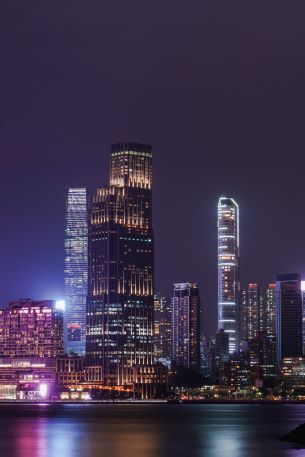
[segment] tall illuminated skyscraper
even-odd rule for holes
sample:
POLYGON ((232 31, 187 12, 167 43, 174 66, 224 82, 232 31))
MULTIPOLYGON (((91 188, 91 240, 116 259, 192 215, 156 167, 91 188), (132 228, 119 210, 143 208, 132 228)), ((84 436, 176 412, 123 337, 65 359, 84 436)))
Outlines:
POLYGON ((85 355, 86 339, 86 305, 88 285, 88 197, 86 188, 68 188, 66 198, 66 216, 65 239, 65 264, 64 275, 66 306, 65 315, 65 348, 67 352, 73 352, 80 355, 85 355))
POLYGON ((238 349, 239 337, 238 331, 239 323, 240 280, 239 279, 239 206, 233 198, 221 197, 218 203, 218 329, 224 329, 229 335, 229 352, 232 353, 238 349))
POLYGON ((154 310, 153 289, 154 258, 152 219, 152 148, 148 145, 127 142, 115 144, 111 146, 110 171, 110 185, 98 189, 93 199, 90 212, 89 233, 89 292, 87 312, 87 363, 92 366, 102 366, 104 384, 121 385, 130 382, 132 367, 147 365, 153 363, 153 314, 154 310))

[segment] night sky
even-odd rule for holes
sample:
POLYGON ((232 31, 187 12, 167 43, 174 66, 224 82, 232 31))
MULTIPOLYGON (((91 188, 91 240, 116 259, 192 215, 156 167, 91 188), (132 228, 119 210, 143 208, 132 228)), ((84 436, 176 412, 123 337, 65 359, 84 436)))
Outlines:
POLYGON ((154 223, 156 251, 156 288, 169 295, 173 281, 198 281, 200 285, 206 332, 213 333, 216 326, 217 263, 216 214, 218 196, 224 193, 235 198, 240 203, 241 223, 241 281, 271 282, 277 273, 299 272, 305 277, 305 5, 304 1, 153 0, 82 0, 0 0, 0 211, 0 305, 21 297, 44 298, 60 298, 63 294, 63 253, 65 188, 69 186, 87 186, 93 189, 108 182, 110 144, 119 141, 132 141, 152 144, 154 153, 154 223))

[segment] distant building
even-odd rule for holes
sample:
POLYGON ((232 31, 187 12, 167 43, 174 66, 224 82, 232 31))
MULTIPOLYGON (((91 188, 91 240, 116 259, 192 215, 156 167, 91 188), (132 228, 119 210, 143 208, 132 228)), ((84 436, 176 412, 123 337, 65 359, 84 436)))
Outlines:
POLYGON ((250 354, 248 350, 244 352, 236 352, 230 355, 229 361, 226 365, 226 370, 225 375, 227 382, 227 384, 233 386, 238 389, 242 389, 246 387, 251 385, 250 368, 250 354))
POLYGON ((239 349, 239 317, 240 295, 239 264, 239 206, 233 198, 221 197, 218 203, 218 328, 223 330, 229 334, 229 352, 232 353, 239 349))
POLYGON ((194 369, 200 371, 200 303, 199 288, 197 284, 193 283, 178 283, 174 285, 174 293, 171 304, 172 308, 172 358, 176 365, 194 369))
POLYGON ((281 374, 283 385, 283 387, 292 389, 299 388, 305 389, 305 357, 286 357, 282 359, 281 370, 281 374))
POLYGON ((229 334, 223 329, 219 329, 216 334, 215 343, 215 372, 216 374, 215 381, 217 384, 224 385, 226 382, 226 377, 225 368, 227 363, 229 359, 229 334))
POLYGON ((266 332, 267 336, 272 337, 270 338, 275 338, 276 334, 276 298, 275 300, 276 294, 276 283, 269 283, 267 287, 263 289, 262 304, 262 322, 261 331, 266 332))
POLYGON ((249 283, 247 288, 242 290, 242 309, 240 314, 242 318, 242 322, 243 326, 240 331, 244 339, 248 341, 256 337, 256 336, 261 329, 262 310, 261 307, 261 292, 258 284, 254 283, 249 283))
POLYGON ((215 344, 216 357, 220 357, 224 360, 227 361, 229 357, 229 336, 223 329, 219 329, 216 333, 215 344))
POLYGON ((153 355, 154 269, 154 244, 152 222, 152 149, 150 145, 127 142, 112 144, 110 162, 110 182, 108 186, 98 188, 91 204, 89 223, 89 240, 88 244, 89 260, 87 323, 86 353, 88 366, 101 366, 104 383, 108 385, 122 385, 132 382, 133 367, 153 364, 153 355))
POLYGON ((250 369, 252 384, 258 387, 261 385, 268 386, 271 381, 275 380, 277 374, 276 363, 276 341, 274 335, 273 337, 264 332, 259 331, 254 338, 250 340, 249 346, 250 356, 250 369))
POLYGON ((63 354, 63 309, 58 309, 55 301, 35 301, 27 299, 11 303, 8 307, 0 310, 0 356, 19 357, 48 357, 53 358, 59 355, 63 354))
POLYGON ((66 198, 66 216, 65 239, 65 262, 64 277, 66 306, 65 315, 65 344, 66 352, 72 352, 79 355, 85 355, 86 345, 86 305, 88 286, 88 197, 86 188, 68 188, 66 198))
POLYGON ((161 295, 155 295, 154 298, 154 354, 157 361, 161 359, 170 359, 171 353, 171 317, 170 300, 161 295))
POLYGON ((215 370, 214 371, 215 359, 215 341, 210 339, 209 337, 205 337, 201 336, 200 343, 200 371, 203 376, 206 377, 213 379, 214 374, 215 370), (211 361, 211 352, 213 352, 213 356, 211 361))
POLYGON ((303 355, 303 323, 303 311, 301 285, 300 275, 296 274, 285 274, 277 276, 276 287, 276 326, 277 348, 277 361, 278 366, 283 358, 300 357, 303 355))

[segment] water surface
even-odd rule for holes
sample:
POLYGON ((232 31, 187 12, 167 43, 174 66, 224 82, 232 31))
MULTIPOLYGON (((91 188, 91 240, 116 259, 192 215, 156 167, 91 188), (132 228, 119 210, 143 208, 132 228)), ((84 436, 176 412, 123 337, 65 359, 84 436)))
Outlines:
POLYGON ((99 404, 87 405, 0 405, 0 457, 138 457, 189 456, 222 457, 305 457, 305 451, 295 449, 290 445, 279 441, 279 437, 305 421, 305 405, 242 405, 238 404, 218 405, 141 405, 137 404, 115 405, 99 404))

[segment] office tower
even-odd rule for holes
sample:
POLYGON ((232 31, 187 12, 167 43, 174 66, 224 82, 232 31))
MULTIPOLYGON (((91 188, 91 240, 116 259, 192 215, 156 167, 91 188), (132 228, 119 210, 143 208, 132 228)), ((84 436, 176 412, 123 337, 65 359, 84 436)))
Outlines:
POLYGON ((157 361, 161 359, 170 359, 171 353, 171 319, 170 300, 161 295, 155 295, 154 298, 154 354, 157 361))
POLYGON ((251 374, 252 384, 258 386, 256 387, 261 387, 271 380, 276 378, 276 342, 275 337, 267 334, 267 332, 262 331, 258 331, 255 337, 249 341, 250 361, 250 368, 251 374))
POLYGON ((303 350, 302 319, 302 315, 303 311, 302 306, 301 280, 299 274, 285 274, 277 276, 276 287, 276 327, 277 349, 277 364, 279 365, 283 358, 292 357, 298 357, 302 356, 303 350))
POLYGON ((237 352, 237 351, 229 356, 229 361, 226 365, 225 370, 225 375, 227 382, 227 384, 233 386, 239 390, 251 385, 250 368, 250 355, 249 351, 245 351, 237 352))
POLYGON ((240 311, 240 316, 244 316, 241 320, 244 327, 240 329, 240 334, 243 335, 244 339, 248 341, 255 338, 261 327, 261 295, 259 286, 255 283, 249 283, 247 288, 242 291, 242 308, 240 311))
POLYGON ((177 366, 182 366, 186 368, 191 368, 200 371, 200 298, 198 285, 194 283, 178 283, 174 285, 173 297, 171 305, 172 307, 172 358, 177 366))
POLYGON ((121 385, 130 382, 134 366, 150 365, 153 361, 153 290, 154 256, 152 218, 152 148, 148 145, 133 143, 118 143, 111 146, 110 171, 110 185, 98 188, 91 205, 89 223, 89 257, 87 323, 87 336, 86 345, 88 365, 102 367, 104 384, 121 385))
POLYGON ((303 341, 303 354, 305 357, 305 282, 303 279, 301 282, 302 301, 303 308, 302 317, 302 323, 303 341))
POLYGON ((224 385, 226 382, 226 365, 229 359, 229 334, 223 329, 219 329, 216 334, 215 343, 215 352, 216 384, 224 385))
POLYGON ((229 335, 222 329, 220 329, 216 332, 215 345, 216 356, 222 357, 224 360, 228 360, 229 356, 229 335))
POLYGON ((66 198, 66 215, 65 238, 65 263, 64 276, 66 307, 65 314, 65 344, 66 352, 72 352, 79 355, 85 355, 86 343, 86 306, 88 286, 88 197, 86 188, 68 188, 66 198))
POLYGON ((271 283, 263 290, 262 303, 263 316, 262 321, 262 326, 261 330, 263 330, 270 337, 275 338, 276 332, 276 304, 275 295, 276 285, 273 283, 271 283))
POLYGON ((261 287, 255 283, 250 283, 247 287, 242 290, 242 304, 240 312, 240 335, 241 339, 249 341, 254 338, 255 338, 258 332, 265 332, 268 336, 273 337, 275 336, 275 284, 271 283, 266 287, 261 287))
POLYGON ((35 301, 27 299, 11 303, 8 307, 0 310, 0 356, 19 357, 54 357, 63 354, 63 310, 57 307, 56 302, 48 300, 40 301, 35 301))
POLYGON ((233 198, 221 197, 218 203, 218 329, 224 329, 229 335, 229 352, 232 353, 238 349, 239 345, 239 333, 238 335, 239 317, 240 287, 239 276, 239 207, 233 198))

